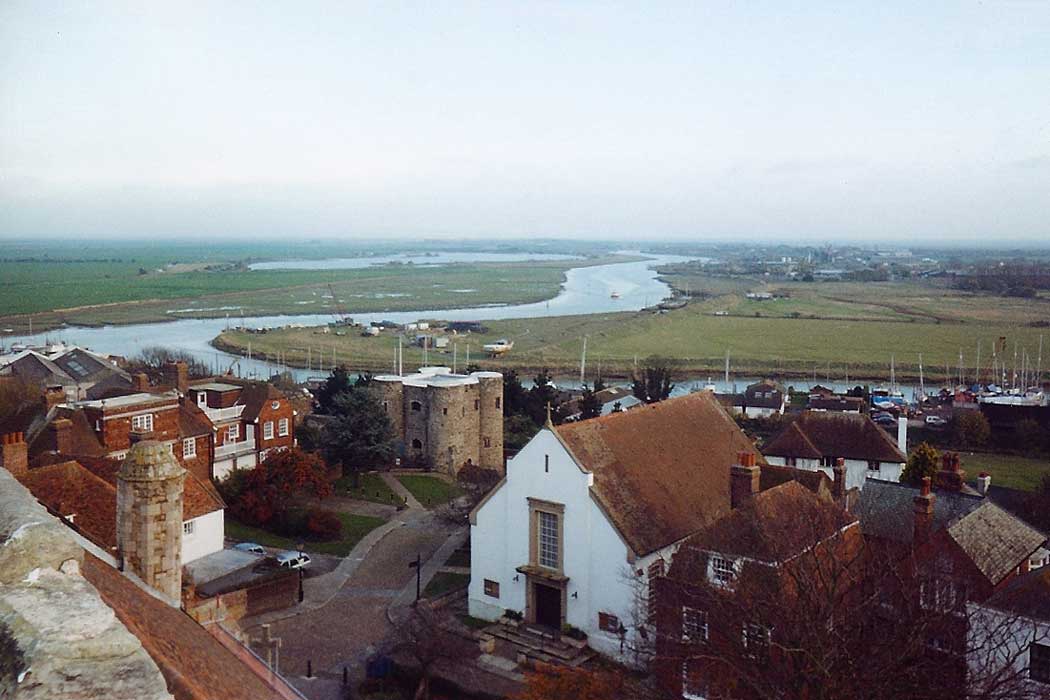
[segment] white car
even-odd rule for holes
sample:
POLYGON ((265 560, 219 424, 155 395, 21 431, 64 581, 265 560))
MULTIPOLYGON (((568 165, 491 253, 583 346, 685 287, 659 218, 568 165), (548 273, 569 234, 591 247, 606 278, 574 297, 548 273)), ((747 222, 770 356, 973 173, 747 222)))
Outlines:
POLYGON ((234 545, 233 549, 260 555, 265 554, 265 551, 261 545, 253 542, 242 542, 234 545))
POLYGON ((294 550, 280 552, 276 555, 276 559, 279 565, 284 568, 297 569, 305 568, 309 564, 311 560, 308 554, 299 552, 294 550))
POLYGON ((947 425, 948 421, 944 418, 940 416, 934 415, 930 415, 925 417, 925 425, 932 427, 943 427, 947 425))

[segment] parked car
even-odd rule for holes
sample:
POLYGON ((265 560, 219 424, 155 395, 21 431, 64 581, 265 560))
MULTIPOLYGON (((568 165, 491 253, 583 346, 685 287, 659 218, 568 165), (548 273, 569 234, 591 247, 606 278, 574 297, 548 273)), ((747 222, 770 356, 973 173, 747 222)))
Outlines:
POLYGON ((891 427, 897 425, 897 419, 889 414, 883 414, 873 419, 878 425, 886 427, 891 427))
POLYGON ((233 549, 260 555, 266 554, 264 548, 259 544, 252 542, 242 542, 234 545, 233 549))
POLYGON ((948 426, 948 421, 944 418, 937 415, 930 415, 925 417, 925 424, 930 427, 934 427, 938 428, 948 426))
POLYGON ((299 552, 294 550, 280 552, 276 555, 276 559, 279 565, 284 568, 297 569, 304 568, 310 564, 311 560, 308 554, 299 552))

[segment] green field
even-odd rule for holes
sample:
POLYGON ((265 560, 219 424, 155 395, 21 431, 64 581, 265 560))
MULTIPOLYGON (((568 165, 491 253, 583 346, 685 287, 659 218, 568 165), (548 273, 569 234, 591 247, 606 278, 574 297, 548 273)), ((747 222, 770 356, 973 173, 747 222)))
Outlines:
POLYGON ((443 504, 460 495, 460 491, 456 486, 436 477, 417 475, 402 475, 397 478, 423 506, 430 507, 443 504))
POLYGON ((396 505, 401 503, 402 499, 393 492, 379 474, 371 473, 359 475, 359 485, 357 489, 352 488, 353 479, 352 475, 341 476, 333 485, 335 494, 355 499, 390 505, 396 505))
MULTIPOLYGON (((382 519, 373 517, 342 513, 336 513, 343 523, 342 536, 338 540, 323 542, 303 540, 304 551, 341 556, 346 556, 367 533, 384 523, 382 519)), ((226 516, 225 523, 225 537, 238 541, 251 541, 265 546, 289 550, 296 549, 299 543, 298 539, 285 537, 262 529, 244 524, 226 516)))
POLYGON ((1037 459, 1008 455, 960 452, 961 462, 968 479, 972 479, 982 472, 991 474, 993 485, 1029 491, 1033 490, 1038 486, 1045 475, 1050 475, 1050 459, 1037 459))

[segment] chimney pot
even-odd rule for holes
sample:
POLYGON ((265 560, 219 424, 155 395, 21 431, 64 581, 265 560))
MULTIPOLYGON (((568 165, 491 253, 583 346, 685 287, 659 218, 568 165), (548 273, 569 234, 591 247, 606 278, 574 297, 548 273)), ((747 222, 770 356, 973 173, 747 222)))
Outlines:
POLYGON ((977 490, 982 495, 987 495, 987 492, 991 484, 991 477, 987 472, 982 472, 977 479, 977 490))

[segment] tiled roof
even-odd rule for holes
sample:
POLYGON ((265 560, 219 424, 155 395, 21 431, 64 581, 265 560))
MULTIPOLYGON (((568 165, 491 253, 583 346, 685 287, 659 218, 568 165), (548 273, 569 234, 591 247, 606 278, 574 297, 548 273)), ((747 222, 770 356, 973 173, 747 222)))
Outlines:
POLYGON ((766 465, 761 468, 760 483, 760 490, 765 491, 789 482, 796 482, 818 495, 831 495, 833 482, 824 472, 817 470, 800 469, 793 467, 773 465, 766 465))
POLYGON ((215 511, 224 509, 225 505, 215 486, 208 480, 200 478, 193 470, 187 470, 184 486, 183 520, 190 520, 215 511))
POLYGON ((819 496, 796 481, 790 481, 756 494, 745 504, 687 539, 683 547, 729 555, 747 557, 770 563, 781 563, 797 555, 808 548, 831 537, 849 524, 856 522, 856 518, 837 505, 827 495, 819 496))
POLYGON ((267 401, 277 401, 286 400, 285 395, 268 382, 253 382, 244 386, 236 404, 245 406, 242 419, 249 422, 253 421, 259 414, 267 401))
POLYGON ((179 437, 184 438, 211 435, 213 430, 212 425, 206 414, 189 400, 180 401, 178 415, 179 437))
POLYGON ((786 456, 809 459, 819 459, 824 455, 794 421, 779 434, 772 439, 763 449, 763 453, 772 456, 786 456))
POLYGON ((991 502, 985 501, 982 505, 948 527, 948 534, 970 558, 992 584, 997 584, 1016 567, 1047 541, 1046 535, 1037 531, 991 502))
POLYGON ((907 458, 898 448, 889 435, 865 414, 804 411, 791 424, 764 446, 763 451, 767 455, 803 457, 791 451, 799 448, 797 435, 792 431, 792 425, 802 433, 821 456, 862 460, 875 460, 883 462, 906 462, 907 458))
POLYGON ((31 469, 20 480, 39 501, 55 514, 70 519, 74 527, 95 544, 106 549, 113 549, 116 545, 116 492, 113 486, 72 460, 67 460, 55 464, 31 469))
POLYGON ((63 369, 44 356, 32 351, 27 351, 3 368, 4 373, 42 384, 60 384, 64 386, 70 386, 76 383, 63 369))
POLYGON ((98 591, 104 602, 112 608, 122 623, 142 642, 143 646, 160 668, 170 691, 177 700, 262 700, 281 697, 243 662, 203 627, 183 612, 168 605, 144 591, 113 568, 86 552, 83 569, 84 576, 98 591))
POLYGON ((815 410, 848 411, 861 411, 865 403, 863 399, 858 397, 842 397, 838 396, 828 397, 821 396, 808 399, 808 408, 815 410))
POLYGON ((29 439, 29 453, 32 458, 45 453, 58 451, 54 432, 46 427, 56 419, 68 419, 72 424, 70 431, 70 448, 61 453, 68 457, 99 457, 105 455, 107 451, 98 440, 85 414, 81 410, 62 407, 55 407, 48 415, 46 423, 36 429, 34 435, 29 439))
POLYGON ((631 548, 637 555, 643 555, 684 538, 730 510, 730 469, 741 451, 754 451, 760 464, 764 461, 748 438, 708 392, 699 392, 599 418, 558 426, 555 431, 583 469, 594 473, 592 493, 631 548))
POLYGON ((91 353, 80 348, 74 348, 54 358, 53 363, 58 366, 68 375, 78 382, 96 382, 116 374, 126 381, 130 381, 130 375, 107 361, 91 353))

